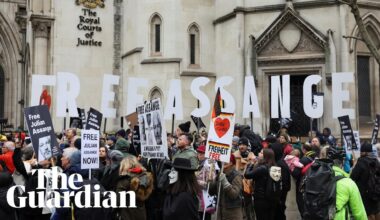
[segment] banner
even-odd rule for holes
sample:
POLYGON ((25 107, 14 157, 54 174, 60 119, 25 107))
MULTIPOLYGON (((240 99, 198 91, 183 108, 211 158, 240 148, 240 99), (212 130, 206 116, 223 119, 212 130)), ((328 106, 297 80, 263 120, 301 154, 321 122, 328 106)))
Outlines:
POLYGON ((206 127, 201 118, 200 117, 196 117, 192 115, 191 116, 191 117, 198 130, 202 128, 206 128, 206 127))
POLYGON ((165 124, 163 120, 162 111, 162 107, 159 99, 153 99, 155 100, 148 101, 143 105, 139 105, 137 108, 140 135, 141 153, 143 157, 148 158, 163 158, 168 157, 168 153, 166 133, 165 124))
POLYGON ((92 108, 89 109, 88 115, 85 129, 87 130, 91 130, 91 129, 99 131, 101 127, 102 117, 104 116, 100 112, 92 108))
POLYGON ((358 147, 355 141, 355 140, 352 128, 350 122, 349 116, 347 115, 339 117, 338 118, 341 128, 341 132, 347 144, 347 151, 350 151, 358 149, 358 147))
POLYGON ((137 125, 135 125, 133 129, 133 134, 132 138, 133 146, 138 154, 141 154, 141 150, 140 137, 140 133, 139 126, 137 125))
POLYGON ((97 130, 82 130, 81 133, 81 169, 98 169, 99 167, 99 131, 97 130))
POLYGON ((86 126, 86 120, 85 109, 77 108, 79 117, 81 120, 81 122, 82 128, 80 129, 84 129, 86 126))
POLYGON ((377 139, 379 130, 380 116, 379 114, 376 114, 376 120, 375 118, 374 128, 372 133, 371 144, 373 144, 373 145, 377 143, 377 139))
POLYGON ((213 108, 212 113, 212 117, 210 123, 208 138, 206 148, 205 156, 212 159, 228 163, 230 162, 230 157, 232 146, 232 141, 234 126, 235 117, 233 113, 225 113, 221 112, 222 100, 220 94, 220 90, 218 89, 213 108))
POLYGON ((47 105, 41 105, 39 106, 28 107, 24 109, 24 114, 34 150, 37 157, 38 161, 47 160, 54 156, 59 155, 58 148, 58 144, 54 130, 50 114, 47 105))

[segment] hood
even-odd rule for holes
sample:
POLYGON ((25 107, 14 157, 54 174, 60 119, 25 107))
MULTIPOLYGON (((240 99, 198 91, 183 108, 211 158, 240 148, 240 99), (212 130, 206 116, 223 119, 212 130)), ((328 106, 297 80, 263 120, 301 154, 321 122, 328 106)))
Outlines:
POLYGON ((336 167, 334 164, 333 169, 335 173, 335 176, 343 176, 348 178, 349 176, 349 174, 347 173, 342 169, 337 166, 336 167))

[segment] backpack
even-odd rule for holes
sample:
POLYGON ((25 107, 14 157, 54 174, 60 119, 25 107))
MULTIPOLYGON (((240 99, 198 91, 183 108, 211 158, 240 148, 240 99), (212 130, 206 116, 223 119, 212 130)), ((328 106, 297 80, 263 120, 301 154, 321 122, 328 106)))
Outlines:
POLYGON ((380 164, 377 160, 377 159, 370 162, 369 163, 369 175, 367 193, 369 195, 368 198, 372 198, 370 199, 376 202, 379 201, 380 201, 380 164))
POLYGON ((309 220, 324 220, 333 219, 335 215, 336 211, 336 182, 345 176, 335 176, 335 173, 333 169, 333 161, 320 159, 314 162, 310 167, 301 185, 301 192, 303 196, 304 208, 304 214, 303 218, 309 220))
POLYGON ((277 166, 270 166, 272 167, 268 167, 268 171, 267 182, 265 192, 265 198, 272 201, 280 201, 281 194, 282 190, 282 184, 281 171, 281 167, 277 166), (280 176, 279 180, 276 181, 276 180, 272 178, 270 174, 272 168, 277 170, 276 174, 280 176))

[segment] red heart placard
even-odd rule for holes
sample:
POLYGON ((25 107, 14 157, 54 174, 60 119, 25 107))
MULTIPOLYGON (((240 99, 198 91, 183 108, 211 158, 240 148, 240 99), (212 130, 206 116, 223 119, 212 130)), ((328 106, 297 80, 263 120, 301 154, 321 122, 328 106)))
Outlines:
POLYGON ((218 137, 220 138, 224 136, 228 131, 230 127, 230 123, 229 119, 225 118, 226 119, 222 119, 218 117, 214 122, 214 128, 218 137))

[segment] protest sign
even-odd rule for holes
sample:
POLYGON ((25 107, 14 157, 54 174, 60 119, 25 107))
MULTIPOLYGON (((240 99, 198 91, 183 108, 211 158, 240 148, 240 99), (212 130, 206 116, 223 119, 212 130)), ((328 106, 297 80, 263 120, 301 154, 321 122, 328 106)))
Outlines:
POLYGON ((139 154, 141 154, 140 136, 140 134, 139 126, 135 125, 133 129, 133 138, 132 136, 133 147, 134 147, 136 152, 139 154))
POLYGON ((88 115, 85 129, 88 130, 92 130, 90 129, 96 130, 100 130, 102 119, 102 113, 92 108, 90 108, 90 112, 89 110, 88 115))
POLYGON ((191 117, 198 130, 202 128, 206 128, 206 127, 201 118, 199 117, 198 117, 191 115, 191 117))
POLYGON ((139 125, 140 136, 141 152, 142 156, 146 158, 163 158, 168 157, 168 153, 167 144, 166 134, 165 123, 163 123, 162 110, 160 99, 153 99, 155 100, 148 101, 143 105, 138 106, 137 109, 139 125))
POLYGON ((46 160, 54 156, 58 155, 58 144, 54 130, 50 114, 48 108, 49 107, 45 105, 36 106, 30 107, 24 109, 24 114, 26 121, 28 129, 32 142, 38 161, 46 160))
POLYGON ((230 157, 232 145, 232 140, 234 127, 234 123, 235 117, 233 113, 225 113, 221 112, 222 100, 220 94, 220 90, 218 89, 213 108, 212 113, 212 117, 210 122, 209 133, 206 148, 205 156, 212 159, 228 163, 230 162, 230 157))
POLYGON ((371 142, 372 144, 376 144, 377 143, 377 139, 379 130, 380 116, 379 114, 376 114, 376 120, 375 118, 374 128, 372 134, 371 142))
POLYGON ((70 124, 70 128, 76 128, 80 129, 84 128, 82 126, 82 122, 80 118, 78 117, 70 117, 70 122, 69 122, 70 124))
POLYGON ((358 149, 358 147, 355 141, 355 140, 352 128, 350 122, 349 116, 347 115, 339 117, 338 118, 341 128, 341 132, 345 141, 346 141, 347 151, 350 151, 358 149))
POLYGON ((99 131, 97 130, 82 130, 81 133, 81 169, 95 169, 99 168, 99 131))
POLYGON ((130 114, 126 116, 125 117, 125 118, 129 127, 132 128, 134 128, 135 125, 138 125, 138 117, 137 112, 135 112, 130 114))
POLYGON ((81 119, 81 123, 82 127, 81 129, 85 128, 86 126, 86 120, 85 109, 77 108, 79 117, 81 119))

